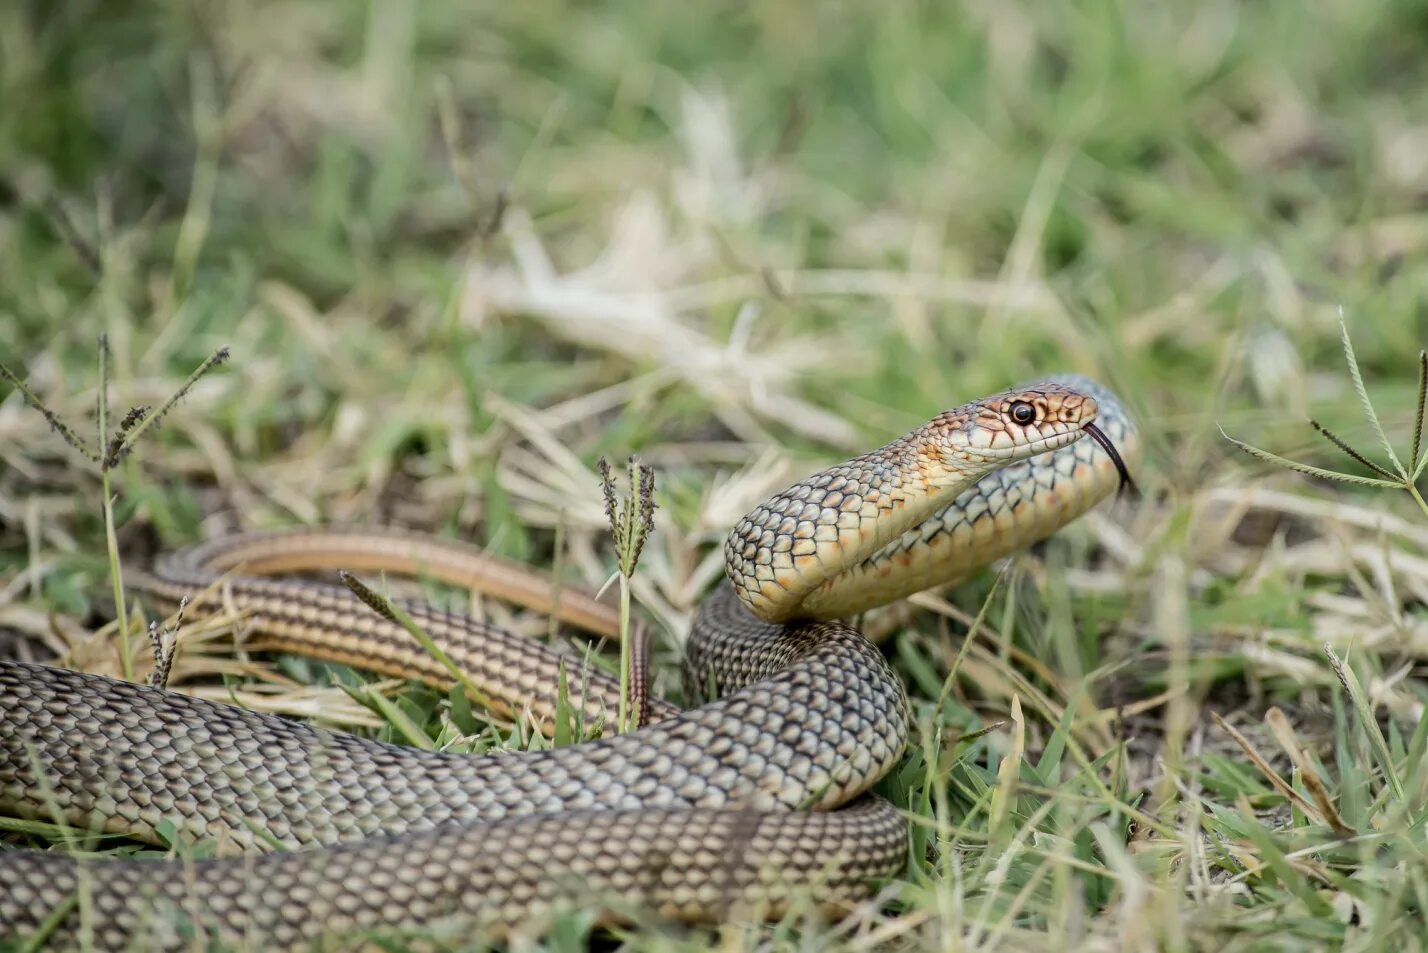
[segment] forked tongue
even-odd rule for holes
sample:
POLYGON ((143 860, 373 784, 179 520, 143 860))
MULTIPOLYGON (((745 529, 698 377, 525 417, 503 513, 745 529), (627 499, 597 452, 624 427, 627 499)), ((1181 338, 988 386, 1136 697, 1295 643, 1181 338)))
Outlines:
POLYGON ((1117 469, 1120 479, 1118 491, 1118 496, 1138 496, 1139 491, 1131 476, 1127 467, 1111 439, 1099 428, 1093 423, 1086 423, 1083 428, 1101 447, 1108 455, 1117 469))

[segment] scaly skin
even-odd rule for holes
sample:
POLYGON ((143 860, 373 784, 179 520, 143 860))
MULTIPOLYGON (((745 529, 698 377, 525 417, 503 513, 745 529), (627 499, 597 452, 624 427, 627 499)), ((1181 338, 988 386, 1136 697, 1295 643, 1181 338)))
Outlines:
MULTIPOLYGON (((193 936, 266 950, 435 928, 494 938, 538 926, 552 911, 574 904, 592 904, 608 919, 643 910, 686 920, 777 914, 803 896, 835 911, 862 897, 905 862, 905 826, 896 809, 866 793, 900 758, 907 739, 906 697, 881 652, 843 622, 795 620, 886 602, 909 569, 928 579, 947 572, 921 565, 949 547, 976 547, 979 527, 1003 517, 993 501, 1021 492, 1037 520, 1013 524, 1046 533, 1111 489, 1080 453, 1082 427, 1096 417, 1098 396, 1083 386, 1045 383, 964 405, 885 447, 799 482, 741 520, 726 549, 730 582, 701 607, 687 650, 687 677, 719 699, 685 713, 663 706, 647 729, 566 748, 475 758, 389 745, 93 675, 0 661, 0 812, 154 840, 165 821, 184 839, 210 838, 238 859, 149 861, 91 860, 27 851, 0 852, 0 938, 28 938, 54 914, 53 944, 99 949, 191 947, 193 936), (1026 459, 1031 467, 1016 484, 987 492, 977 481, 1026 459), (1021 403, 1036 410, 1031 422, 1015 421, 1021 403), (274 842, 293 852, 256 853, 274 842)), ((292 571, 325 566, 416 571, 475 586, 493 578, 516 599, 533 588, 465 546, 394 531, 300 531, 279 536, 248 536, 207 545, 161 565, 142 585, 165 602, 215 586, 228 570, 292 571)), ((233 574, 221 583, 263 644, 445 684, 450 680, 411 639, 334 586, 233 574)), ((506 710, 552 711, 562 657, 464 617, 412 608, 433 636, 506 710)), ((575 697, 588 720, 611 717, 612 682, 592 675, 575 697)), ((957 572, 1004 552, 995 545, 958 555, 957 572)), ((575 601, 587 624, 600 625, 601 604, 575 601)), ((1117 408, 1101 422, 1134 437, 1117 408)))

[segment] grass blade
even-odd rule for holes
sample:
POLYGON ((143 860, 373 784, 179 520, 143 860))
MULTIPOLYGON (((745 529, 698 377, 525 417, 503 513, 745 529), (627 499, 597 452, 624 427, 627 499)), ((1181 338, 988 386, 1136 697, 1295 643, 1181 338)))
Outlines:
POLYGON ((55 432, 70 446, 91 462, 97 464, 100 459, 99 454, 84 443, 82 439, 24 383, 22 379, 3 363, 0 363, 0 379, 8 383, 18 391, 25 403, 41 415, 55 432))
POLYGON ((1425 760, 1425 752, 1428 752, 1428 718, 1420 718, 1408 743, 1406 755, 1403 762, 1408 775, 1408 789, 1416 793, 1415 800, 1422 804, 1422 799, 1418 792, 1422 792, 1425 787, 1425 774, 1428 774, 1428 760, 1425 760))
POLYGON ((1219 726, 1223 730, 1238 744, 1249 760, 1267 781, 1290 803, 1296 805, 1307 814, 1312 816, 1317 814, 1315 807, 1278 774, 1263 756, 1245 736, 1216 712, 1212 710, 1211 715, 1219 726))
POLYGON ((570 702, 568 676, 567 668, 562 660, 559 669, 556 706, 552 739, 553 747, 565 747, 573 744, 577 736, 574 714, 570 702))
POLYGON ((1228 441, 1252 456, 1275 465, 1308 475, 1330 480, 1361 485, 1394 488, 1401 488, 1403 484, 1399 481, 1365 477, 1333 471, 1293 461, 1245 443, 1229 436, 1223 429, 1219 428, 1222 436, 1228 441))
POLYGON ((1425 411, 1428 411, 1428 351, 1420 351, 1419 360, 1419 388, 1414 421, 1415 425, 1412 443, 1411 464, 1413 468, 1412 479, 1415 484, 1428 464, 1428 454, 1420 455, 1424 425, 1425 411))
POLYGON ((230 354, 228 347, 221 347, 201 363, 155 412, 146 413, 130 423, 129 429, 105 452, 102 466, 112 468, 131 452, 135 444, 147 429, 164 418, 174 406, 186 396, 203 376, 216 367, 226 362, 230 354))
POLYGON ((489 710, 493 710, 490 699, 476 687, 470 678, 400 606, 367 586, 350 573, 341 570, 338 577, 360 600, 379 615, 402 626, 452 677, 454 681, 465 689, 472 700, 489 710))
POLYGON ((1395 470, 1404 480, 1408 480, 1408 474, 1397 457, 1370 401, 1352 346, 1346 323, 1341 320, 1342 342, 1346 358, 1357 395, 1366 415, 1378 436, 1395 470))
POLYGON ((1353 837, 1356 832, 1346 825, 1334 805, 1328 789, 1304 746, 1300 743, 1291 723, 1282 710, 1276 706, 1271 706, 1265 714, 1265 723, 1283 751, 1287 754, 1298 771, 1302 783, 1317 807, 1320 818, 1341 838, 1353 837))
POLYGON ((1349 697, 1362 724, 1389 788, 1396 801, 1403 803, 1405 799, 1404 790, 1386 740, 1373 713, 1361 684, 1356 675, 1348 665, 1337 657, 1330 646, 1326 642, 1324 651, 1332 668, 1349 697))
POLYGON ((395 703, 378 692, 367 688, 359 692, 350 692, 360 701, 376 709, 383 718, 396 730, 409 745, 424 750, 435 750, 435 746, 424 730, 418 725, 395 703))
POLYGON ((17 949, 28 953, 46 948, 49 938, 79 905, 80 897, 78 891, 67 895, 44 919, 34 933, 29 936, 17 949))
POLYGON ((1257 848, 1258 857, 1273 874, 1280 883, 1304 903, 1313 916, 1320 918, 1332 916, 1332 909, 1317 893, 1306 877, 1294 866, 1283 850, 1275 841, 1271 833, 1258 818, 1247 800, 1242 795, 1238 800, 1238 806, 1244 822, 1244 832, 1257 848))
POLYGON ((1316 420, 1310 419, 1310 426, 1348 456, 1366 468, 1390 480, 1394 480, 1394 474, 1371 460, 1350 445, 1316 420))
POLYGON ((995 842, 1015 804, 1020 770, 1025 749, 1025 725, 1019 695, 1012 694, 1010 713, 1012 724, 1010 746, 998 768, 996 785, 993 791, 989 813, 988 832, 995 842))

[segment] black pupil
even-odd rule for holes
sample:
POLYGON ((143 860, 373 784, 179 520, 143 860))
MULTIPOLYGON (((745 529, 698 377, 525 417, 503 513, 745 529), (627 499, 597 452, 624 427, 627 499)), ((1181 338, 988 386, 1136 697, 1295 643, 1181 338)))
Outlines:
POLYGON ((1011 408, 1012 416, 1014 421, 1021 424, 1025 424, 1029 423, 1034 419, 1035 413, 1033 408, 1030 404, 1023 402, 1017 402, 1011 408))

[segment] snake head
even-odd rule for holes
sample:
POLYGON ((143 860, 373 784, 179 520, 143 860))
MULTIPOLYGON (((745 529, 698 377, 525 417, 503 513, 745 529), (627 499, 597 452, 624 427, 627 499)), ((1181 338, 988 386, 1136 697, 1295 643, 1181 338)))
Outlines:
POLYGON ((1059 383, 1045 382, 1018 388, 968 403, 935 419, 928 425, 936 455, 944 466, 961 476, 972 472, 994 470, 1013 462, 1063 447, 1081 438, 1099 413, 1095 397, 1059 383))

